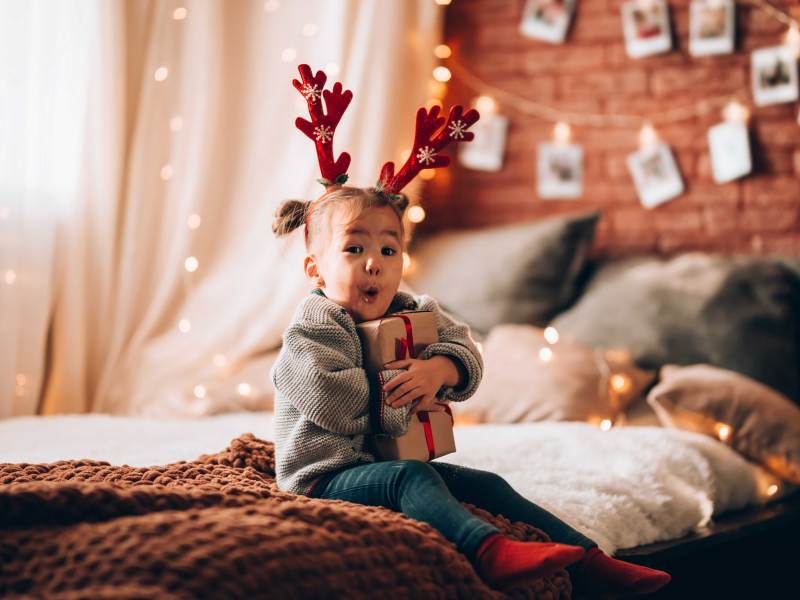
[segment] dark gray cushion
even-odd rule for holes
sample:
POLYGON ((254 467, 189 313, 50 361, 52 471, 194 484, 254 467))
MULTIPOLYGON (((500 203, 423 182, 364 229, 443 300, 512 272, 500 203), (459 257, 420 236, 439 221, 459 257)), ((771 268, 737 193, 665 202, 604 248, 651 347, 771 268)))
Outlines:
POLYGON ((727 258, 700 253, 689 253, 668 260, 650 257, 638 257, 614 261, 601 266, 591 279, 585 292, 574 306, 557 317, 551 324, 561 332, 595 347, 627 349, 640 366, 653 369, 669 363, 684 365, 706 363, 741 373, 772 387, 800 403, 800 276, 778 259, 758 259, 750 257, 727 258))
POLYGON ((419 241, 411 250, 414 265, 405 279, 414 291, 432 295, 448 310, 464 320, 481 334, 500 323, 522 323, 542 325, 576 297, 576 280, 584 267, 600 212, 561 216, 531 223, 437 234, 419 241))

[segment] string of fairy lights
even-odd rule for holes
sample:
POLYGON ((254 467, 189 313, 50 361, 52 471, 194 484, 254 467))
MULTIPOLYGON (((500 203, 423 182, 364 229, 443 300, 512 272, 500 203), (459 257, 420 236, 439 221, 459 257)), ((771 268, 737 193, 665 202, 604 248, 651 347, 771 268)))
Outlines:
MULTIPOLYGON (((201 266, 200 260, 192 251, 192 239, 203 223, 202 215, 194 208, 187 216, 185 220, 187 246, 180 270, 183 298, 189 298, 193 288, 193 280, 201 266)), ((153 79, 158 85, 165 86, 175 77, 174 67, 162 62, 153 70, 153 79)), ((174 139, 184 131, 187 124, 181 114, 173 113, 169 118, 167 125, 170 132, 170 140, 174 139)), ((222 353, 214 353, 210 360, 219 374, 227 376, 231 367, 228 357, 222 353)), ((177 28, 189 17, 189 10, 183 6, 177 6, 172 12, 172 25, 177 28)), ((194 328, 189 314, 180 314, 176 327, 183 334, 190 334, 194 328)), ((160 167, 159 177, 167 185, 175 174, 175 168, 169 160, 160 167)), ((255 390, 250 383, 243 381, 236 385, 237 393, 243 397, 251 396, 255 390)), ((208 393, 207 386, 203 383, 197 383, 192 388, 192 395, 199 400, 205 399, 208 393)), ((177 35, 166 35, 170 39, 177 39, 177 35)))
MULTIPOLYGON (((587 113, 561 110, 555 107, 529 99, 486 82, 452 57, 450 46, 440 45, 434 49, 435 57, 450 61, 433 69, 431 89, 435 96, 428 103, 439 102, 444 96, 446 83, 456 74, 461 82, 480 95, 473 100, 476 107, 482 114, 492 115, 498 110, 498 103, 519 113, 555 123, 553 134, 555 141, 564 142, 570 139, 572 124, 590 127, 640 128, 639 139, 640 145, 647 145, 657 138, 655 126, 674 123, 709 114, 722 109, 723 118, 730 121, 747 121, 750 111, 744 104, 746 94, 744 90, 707 97, 696 102, 659 111, 650 112, 646 115, 628 114, 587 113)), ((787 27, 781 43, 793 50, 795 56, 800 56, 800 27, 797 20, 776 8, 765 0, 742 0, 764 11, 787 27)), ((650 0, 638 0, 645 6, 650 0)), ((796 119, 800 125, 800 111, 796 119)))

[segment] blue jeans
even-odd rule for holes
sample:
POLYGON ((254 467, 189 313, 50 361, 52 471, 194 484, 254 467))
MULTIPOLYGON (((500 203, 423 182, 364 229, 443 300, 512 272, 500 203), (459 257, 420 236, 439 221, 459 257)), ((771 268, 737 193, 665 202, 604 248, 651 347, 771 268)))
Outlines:
POLYGON ((426 522, 439 531, 470 559, 474 560, 477 549, 486 537, 498 532, 496 528, 465 509, 460 502, 473 504, 495 515, 501 514, 510 520, 525 522, 543 531, 555 542, 581 546, 588 549, 598 545, 548 512, 520 495, 501 477, 495 473, 439 462, 428 463, 415 460, 397 460, 362 464, 322 476, 309 495, 316 498, 339 499, 361 504, 381 506, 397 511, 417 520, 426 522))

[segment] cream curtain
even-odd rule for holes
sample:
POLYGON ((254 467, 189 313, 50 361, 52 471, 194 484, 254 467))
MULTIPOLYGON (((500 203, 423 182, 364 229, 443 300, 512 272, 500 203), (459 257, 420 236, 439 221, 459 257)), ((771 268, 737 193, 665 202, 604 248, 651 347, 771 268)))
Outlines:
MULTIPOLYGON (((304 103, 290 83, 302 61, 335 75, 355 96, 336 133, 336 150, 352 153, 351 182, 359 186, 375 183, 382 161, 394 159, 412 143, 414 110, 426 101, 442 14, 432 0, 200 1, 40 3, 14 8, 35 32, 50 27, 79 58, 66 66, 66 81, 49 81, 38 70, 46 56, 27 55, 27 88, 47 96, 50 90, 81 90, 67 133, 72 145, 51 157, 72 164, 71 185, 57 191, 44 215, 52 223, 32 232, 54 251, 38 273, 47 283, 29 293, 17 284, 15 299, 16 342, 6 343, 4 319, 1 414, 96 412, 152 414, 204 414, 251 404, 268 392, 268 360, 299 299, 309 290, 302 272, 302 239, 274 240, 270 230, 272 213, 283 198, 314 197, 322 192, 313 144, 293 127, 295 116, 306 116, 304 103), (23 340, 25 356, 47 356, 47 369, 21 360, 23 340), (24 373, 29 394, 21 396, 13 379, 24 373), (48 376, 41 395, 35 392, 46 370, 48 376), (49 323, 49 344, 45 344, 43 323, 49 323), (54 203, 63 202, 67 207, 56 213, 54 203)), ((36 165, 50 138, 23 127, 21 133, 33 140, 27 162, 36 165)), ((60 51, 43 38, 40 44, 52 58, 60 51)), ((58 104, 52 96, 36 107, 44 112, 58 104)), ((14 201, 29 205, 29 196, 14 201)))

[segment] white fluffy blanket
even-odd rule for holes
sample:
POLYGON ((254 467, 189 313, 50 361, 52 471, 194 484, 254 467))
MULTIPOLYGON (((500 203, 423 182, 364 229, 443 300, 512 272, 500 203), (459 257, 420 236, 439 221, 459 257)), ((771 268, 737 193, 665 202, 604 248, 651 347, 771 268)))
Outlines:
MULTIPOLYGON (((765 473, 719 442, 701 435, 652 427, 629 427, 605 431, 580 423, 541 423, 526 425, 486 425, 456 428, 457 452, 440 460, 499 472, 524 496, 544 507, 597 542, 607 553, 624 548, 678 537, 707 522, 712 515, 764 501, 758 490, 765 488, 765 473)), ((151 419, 97 415, 46 417, 21 417, 0 421, 0 462, 50 462, 54 460, 88 458, 135 466, 143 466, 193 459, 203 453, 216 452, 241 433, 250 432, 263 439, 273 439, 272 413, 239 413, 192 419, 151 419)))
POLYGON ((501 475, 524 496, 548 510, 598 543, 606 552, 679 537, 707 523, 711 516, 764 501, 763 489, 770 478, 763 470, 749 463, 728 447, 711 438, 698 434, 656 427, 626 427, 606 431, 581 423, 548 422, 516 425, 487 425, 458 428, 456 432, 457 453, 438 460, 493 471, 501 475))

